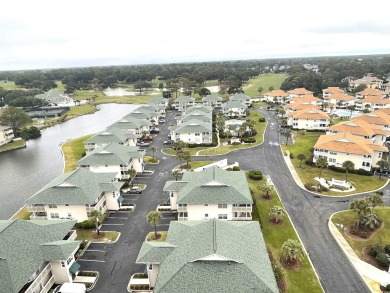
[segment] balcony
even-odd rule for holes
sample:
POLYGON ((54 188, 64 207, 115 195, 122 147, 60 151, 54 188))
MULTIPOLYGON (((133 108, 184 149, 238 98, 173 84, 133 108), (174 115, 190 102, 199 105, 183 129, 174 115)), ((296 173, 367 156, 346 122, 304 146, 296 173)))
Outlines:
POLYGON ((248 207, 232 207, 232 211, 235 212, 247 212, 251 213, 252 211, 252 207, 250 206, 248 207))
POLYGON ((25 292, 26 293, 32 293, 37 292, 44 293, 48 292, 50 288, 51 288, 55 281, 51 271, 51 267, 50 262, 42 271, 34 281, 33 281, 25 292), (44 289, 40 290, 40 284, 44 285, 44 289))
POLYGON ((187 212, 187 206, 178 206, 177 209, 178 212, 187 212))
POLYGON ((232 219, 233 220, 239 220, 237 221, 244 220, 252 220, 252 216, 251 212, 233 212, 232 219))
POLYGON ((30 212, 46 212, 45 210, 45 206, 42 204, 37 204, 35 205, 29 205, 27 206, 27 210, 30 212))
POLYGON ((35 212, 37 213, 33 213, 30 217, 30 220, 47 220, 48 218, 46 213, 44 212, 35 212))

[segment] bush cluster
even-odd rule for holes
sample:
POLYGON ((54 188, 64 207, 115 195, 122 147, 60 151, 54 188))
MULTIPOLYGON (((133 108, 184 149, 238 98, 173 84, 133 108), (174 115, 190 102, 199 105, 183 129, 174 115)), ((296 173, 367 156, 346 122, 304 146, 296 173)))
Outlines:
POLYGON ((252 180, 256 180, 259 181, 263 179, 263 175, 261 171, 257 170, 253 170, 249 172, 249 176, 252 180))
POLYGON ((140 284, 142 285, 132 285, 131 284, 130 289, 135 290, 147 290, 149 289, 149 285, 144 285, 140 284))
POLYGON ((376 255, 375 259, 377 262, 379 264, 383 266, 388 266, 390 263, 390 262, 386 254, 387 253, 381 252, 380 252, 376 255))
POLYGON ((260 117, 258 121, 261 122, 265 122, 266 120, 263 116, 261 119, 260 117))
MULTIPOLYGON (((361 168, 360 169, 348 171, 350 172, 348 173, 361 175, 367 176, 371 176, 374 174, 370 171, 367 171, 361 168)), ((328 168, 333 171, 341 173, 345 173, 346 172, 345 169, 339 167, 333 166, 329 166, 328 168)))
POLYGON ((244 138, 243 137, 242 142, 247 143, 255 143, 256 141, 257 140, 253 137, 247 137, 249 138, 244 138))
POLYGON ((95 227, 95 223, 94 223, 90 220, 85 220, 85 221, 78 223, 75 224, 75 227, 78 229, 94 229, 95 227))

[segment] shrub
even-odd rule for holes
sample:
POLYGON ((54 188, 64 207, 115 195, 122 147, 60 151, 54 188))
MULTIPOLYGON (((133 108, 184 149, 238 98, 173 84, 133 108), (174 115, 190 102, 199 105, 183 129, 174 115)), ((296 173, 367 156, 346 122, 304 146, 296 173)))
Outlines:
POLYGON ((389 283, 386 287, 386 291, 390 291, 390 285, 389 283))
POLYGON ((285 272, 282 266, 278 263, 274 261, 272 262, 272 266, 275 278, 277 282, 283 281, 285 276, 285 272))
POLYGON ((86 220, 80 223, 76 223, 75 226, 76 228, 81 229, 94 229, 95 227, 95 223, 94 223, 90 220, 86 220))
POLYGON ((308 190, 311 191, 318 191, 317 188, 317 184, 315 183, 309 183, 311 182, 307 183, 303 186, 308 190))
POLYGON ((225 170, 227 171, 232 171, 234 170, 230 167, 225 170))
POLYGON ((375 258, 375 259, 380 265, 384 266, 388 266, 390 263, 390 262, 387 257, 387 255, 383 252, 379 252, 375 258))
POLYGON ((321 192, 325 192, 329 191, 329 188, 328 188, 324 186, 320 185, 320 190, 321 192))
POLYGON ((240 168, 237 166, 233 166, 232 170, 235 171, 240 171, 240 168))
POLYGON ((387 254, 390 254, 390 245, 386 245, 384 248, 384 252, 387 254))
POLYGON ((261 171, 257 170, 253 170, 249 172, 249 176, 252 180, 256 180, 259 181, 263 179, 263 176, 261 171))
POLYGON ((242 143, 238 142, 235 142, 231 143, 231 145, 240 145, 242 143))
POLYGON ((294 159, 294 156, 292 152, 290 154, 290 159, 294 159))
POLYGON ((247 138, 243 138, 242 141, 246 143, 255 143, 256 141, 257 140, 253 137, 249 137, 247 138))
POLYGON ((265 122, 266 120, 263 116, 261 119, 260 117, 258 121, 261 122, 265 122))
POLYGON ((381 251, 377 248, 379 247, 373 246, 368 249, 368 253, 370 256, 375 258, 378 254, 381 251))

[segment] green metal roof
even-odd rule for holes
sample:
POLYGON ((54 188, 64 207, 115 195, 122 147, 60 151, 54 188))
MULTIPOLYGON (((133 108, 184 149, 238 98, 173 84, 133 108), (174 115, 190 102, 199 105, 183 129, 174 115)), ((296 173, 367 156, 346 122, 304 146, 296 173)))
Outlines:
POLYGON ((45 260, 51 261, 60 260, 65 260, 69 258, 69 257, 75 250, 78 246, 80 242, 81 241, 56 240, 58 241, 49 242, 41 244, 40 245, 41 250, 43 257, 44 255, 45 260))
POLYGON ((143 126, 149 126, 150 124, 151 123, 143 119, 139 119, 135 117, 127 116, 124 117, 126 118, 123 118, 110 126, 108 129, 114 128, 125 129, 139 129, 143 126))
POLYGON ((113 128, 106 130, 99 133, 85 141, 84 144, 92 143, 97 144, 115 142, 119 143, 123 143, 127 141, 129 139, 137 138, 137 134, 136 136, 132 131, 123 129, 116 128, 113 128))
POLYGON ((175 103, 190 102, 194 102, 195 100, 196 99, 190 96, 180 96, 175 100, 174 101, 175 103))
POLYGON ((0 221, 0 226, 2 229, 0 232, 0 292, 18 293, 22 287, 26 284, 32 275, 44 261, 50 261, 56 249, 60 250, 59 257, 67 256, 56 260, 66 260, 70 255, 78 246, 81 241, 66 241, 70 244, 61 244, 62 240, 74 225, 77 221, 54 220, 24 221, 19 219, 12 221, 0 221), (57 248, 52 250, 48 249, 45 251, 42 246, 48 246, 51 242, 57 248), (50 251, 49 256, 45 253, 50 251), (70 251, 68 256, 66 251, 70 251))
POLYGON ((213 110, 211 106, 208 106, 196 105, 185 109, 185 111, 183 111, 183 115, 189 114, 195 111, 199 112, 212 113, 212 109, 213 110))
POLYGON ((118 144, 113 142, 106 145, 98 147, 89 153, 84 158, 80 159, 77 163, 78 166, 84 165, 85 166, 108 165, 128 165, 128 164, 132 158, 143 158, 144 153, 138 151, 138 147, 134 146, 127 146, 118 144))
POLYGON ((77 205, 94 204, 97 198, 104 192, 119 191, 125 182, 118 182, 120 181, 112 182, 117 174, 118 173, 95 173, 83 168, 79 168, 71 172, 62 174, 52 180, 36 193, 25 201, 29 204, 70 204, 77 205))
POLYGON ((178 190, 178 195, 177 204, 220 204, 224 203, 229 204, 253 204, 253 200, 248 186, 245 174, 243 171, 236 171, 232 172, 221 169, 216 166, 214 166, 199 172, 184 172, 184 174, 181 181, 175 181, 178 182, 182 182, 182 186, 180 183, 166 183, 164 190, 169 191, 174 190, 178 190))
POLYGON ((247 108, 246 105, 245 105, 239 101, 234 100, 232 101, 227 101, 226 103, 222 104, 222 108, 225 109, 233 109, 231 108, 245 109, 247 108))
POLYGON ((212 125, 211 121, 207 122, 196 120, 192 119, 194 120, 187 121, 180 124, 174 127, 172 127, 168 128, 173 130, 177 133, 195 133, 200 132, 198 133, 207 132, 212 132, 212 125))
POLYGON ((236 94, 235 94, 229 97, 229 100, 232 101, 239 101, 244 102, 251 99, 250 97, 244 94, 240 93, 236 94))
POLYGON ((137 260, 138 263, 160 263, 160 268, 154 290, 155 293, 182 292, 241 292, 279 292, 261 231, 258 222, 248 221, 221 221, 213 219, 209 221, 193 221, 171 222, 166 242, 168 246, 153 246, 148 242, 144 242, 137 260), (157 251, 161 250, 161 254, 157 251))
POLYGON ((200 111, 194 111, 183 116, 179 119, 183 122, 187 122, 191 120, 195 120, 207 122, 212 122, 212 113, 207 113, 200 111))
POLYGON ((206 101, 215 102, 224 100, 222 98, 222 97, 215 95, 208 95, 202 98, 202 102, 206 101))

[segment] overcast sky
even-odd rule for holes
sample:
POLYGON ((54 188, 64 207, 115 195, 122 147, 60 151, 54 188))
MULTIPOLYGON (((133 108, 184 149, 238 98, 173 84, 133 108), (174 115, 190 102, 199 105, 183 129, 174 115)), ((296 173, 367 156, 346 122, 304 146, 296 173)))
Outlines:
POLYGON ((123 0, 90 1, 86 0, 49 1, 37 0, 9 0, 2 3, 0 13, 0 71, 7 70, 114 65, 244 59, 256 59, 285 57, 372 54, 390 53, 390 1, 373 0, 369 1, 329 0, 325 1, 281 0, 262 1, 232 0, 219 1, 213 0, 123 0))

